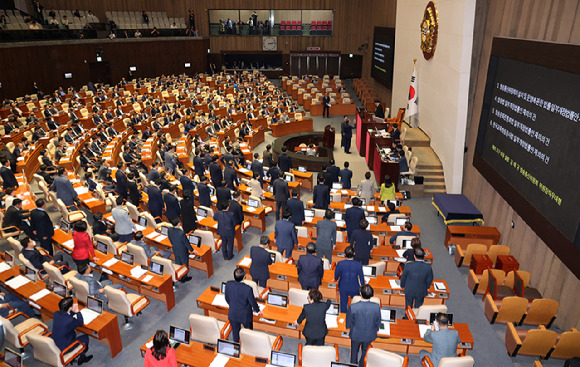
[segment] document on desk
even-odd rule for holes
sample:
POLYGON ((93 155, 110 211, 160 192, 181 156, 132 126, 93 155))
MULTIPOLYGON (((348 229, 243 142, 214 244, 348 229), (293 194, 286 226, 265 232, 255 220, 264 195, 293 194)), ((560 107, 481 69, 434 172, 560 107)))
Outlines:
POLYGON ((395 250, 398 256, 399 257, 403 257, 403 255, 406 250, 404 249, 399 249, 395 250))
POLYGON ((223 354, 220 354, 218 353, 213 360, 209 366, 210 367, 224 367, 228 362, 230 358, 227 356, 223 354))
POLYGON ((246 267, 251 265, 252 261, 253 260, 249 257, 245 257, 240 261, 239 266, 242 267, 246 267))
POLYGON ((387 210, 387 208, 385 207, 380 206, 379 208, 378 206, 378 211, 381 212, 386 212, 387 210))
POLYGON ((147 283, 151 280, 153 279, 153 275, 150 274, 150 275, 145 276, 142 281, 145 283, 147 283))
POLYGON ((103 267, 110 267, 117 263, 119 260, 115 258, 112 258, 110 259, 101 265, 103 265, 103 267))
POLYGON ((328 328, 338 328, 338 316, 336 315, 330 315, 326 314, 325 319, 327 327, 328 328))
POLYGON ((435 289, 438 291, 446 291, 447 289, 444 283, 442 282, 434 282, 435 289))
POLYGON ((351 208, 352 206, 352 204, 344 204, 344 208, 347 209, 351 208))
POLYGON ((150 233, 145 236, 146 238, 151 240, 155 240, 160 234, 157 233, 159 232, 154 232, 156 231, 150 233))
POLYGON ((71 250, 75 249, 74 248, 74 240, 72 239, 70 240, 69 240, 63 243, 63 246, 71 250))
POLYGON ((1 273, 8 270, 12 269, 13 268, 6 263, 7 262, 3 262, 1 263, 0 264, 0 273, 1 273))
POLYGON ((6 285, 13 289, 16 289, 30 282, 31 282, 30 279, 24 276, 20 275, 17 276, 5 282, 6 285))
POLYGON ((130 270, 132 276, 137 279, 141 278, 142 276, 146 274, 147 270, 140 268, 142 267, 138 265, 133 268, 130 270))
POLYGON ((29 297, 32 301, 36 302, 40 299, 51 293, 48 289, 42 289, 42 290, 34 294, 29 297))
POLYGON ((424 338, 425 332, 430 329, 431 326, 429 325, 419 325, 419 329, 421 338, 424 338))
POLYGON ((138 224, 135 224, 135 227, 136 231, 144 231, 147 227, 142 226, 138 224))
POLYGON ((227 303, 225 299, 225 295, 221 294, 217 294, 214 298, 211 304, 215 306, 223 307, 225 308, 229 308, 229 304, 227 303))
POLYGON ((90 192, 89 191, 88 187, 82 186, 74 188, 74 189, 77 193, 79 195, 86 193, 90 192))
POLYGON ((240 170, 239 171, 243 173, 246 173, 251 172, 247 169, 242 167, 238 169, 240 170))
POLYGON ((401 230, 401 226, 390 226, 390 230, 394 232, 400 232, 401 230))
POLYGON ((84 200, 84 203, 96 202, 97 200, 97 199, 93 197, 94 198, 90 198, 86 200, 84 200))
POLYGON ((246 210, 253 213, 254 212, 256 212, 256 209, 250 206, 246 206, 246 210))
POLYGON ((368 205, 367 207, 366 205, 366 210, 369 212, 375 212, 375 206, 373 205, 368 205))
POLYGON ((80 310, 80 312, 83 318, 83 324, 86 325, 90 324, 93 321, 100 315, 99 313, 94 311, 87 308, 83 308, 85 309, 80 310))
POLYGON ((400 280, 398 279, 390 279, 389 282, 392 289, 401 289, 400 282, 400 280))
POLYGON ((385 321, 381 321, 381 324, 378 333, 379 335, 390 336, 390 325, 391 323, 385 321))
POLYGON ((158 242, 161 242, 168 238, 167 236, 161 234, 157 236, 155 240, 158 242))

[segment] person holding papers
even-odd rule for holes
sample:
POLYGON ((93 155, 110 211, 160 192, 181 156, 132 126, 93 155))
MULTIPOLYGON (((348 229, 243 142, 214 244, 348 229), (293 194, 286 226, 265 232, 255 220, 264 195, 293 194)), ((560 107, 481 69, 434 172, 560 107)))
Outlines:
POLYGON ((78 308, 78 304, 73 302, 73 297, 65 297, 59 303, 59 311, 55 312, 53 318, 53 330, 51 336, 58 348, 63 351, 76 341, 80 341, 85 346, 83 351, 78 358, 78 366, 90 361, 94 357, 91 355, 86 355, 89 345, 89 336, 85 334, 77 336, 75 329, 84 325, 83 317, 78 308))
POLYGON ((376 339, 381 323, 380 305, 370 301, 374 294, 373 288, 369 284, 364 284, 360 289, 362 300, 350 306, 346 315, 346 328, 350 329, 349 337, 351 338, 351 353, 350 364, 358 364, 359 367, 363 367, 367 350, 370 344, 376 339), (360 348, 362 351, 360 359, 357 358, 360 348))
POLYGON ((425 356, 429 356, 433 366, 437 366, 442 358, 451 357, 456 357, 457 353, 457 345, 461 342, 457 330, 448 328, 448 324, 449 320, 447 314, 443 313, 438 313, 436 317, 436 321, 431 325, 431 329, 426 330, 424 337, 425 342, 433 344, 432 353, 425 350, 420 350, 419 356, 422 361, 425 356))
POLYGON ((302 332, 306 339, 306 345, 321 346, 325 346, 325 338, 328 333, 328 330, 326 322, 326 312, 330 307, 332 301, 321 302, 322 298, 322 295, 320 291, 316 289, 311 289, 308 294, 308 304, 304 305, 301 313, 298 318, 294 323, 296 326, 306 320, 304 328, 302 332))
POLYGON ((113 284, 111 280, 104 274, 102 274, 99 281, 96 280, 93 275, 89 266, 84 264, 78 267, 78 273, 75 277, 87 283, 89 287, 89 295, 96 297, 104 301, 108 301, 104 293, 104 286, 110 286, 116 289, 121 289, 123 285, 119 284, 113 284))
POLYGON ((228 315, 232 330, 233 341, 237 343, 239 342, 239 335, 242 324, 246 329, 253 329, 253 318, 252 311, 256 312, 259 316, 263 315, 254 297, 253 291, 251 287, 243 283, 246 274, 243 268, 237 267, 234 271, 234 281, 229 281, 227 282, 224 296, 229 306, 228 315))
POLYGON ((405 307, 418 308, 423 304, 424 298, 427 294, 430 286, 433 281, 433 272, 431 266, 423 261, 425 252, 420 247, 415 250, 415 261, 406 264, 402 276, 401 274, 400 285, 405 291, 405 307))
POLYGON ((362 265, 358 262, 354 260, 354 250, 352 246, 348 246, 345 250, 345 254, 346 260, 338 262, 335 269, 334 282, 338 281, 338 285, 340 296, 340 312, 347 313, 348 298, 359 295, 361 285, 365 284, 364 274, 363 272, 362 265))
POLYGON ((250 256, 252 261, 250 267, 250 274, 252 278, 260 287, 265 288, 267 285, 267 281, 270 277, 270 275, 268 266, 272 264, 272 260, 270 252, 266 250, 267 246, 270 244, 270 240, 267 236, 263 236, 260 238, 260 242, 259 246, 253 246, 250 251, 250 256))
POLYGON ((147 349, 145 356, 144 367, 177 367, 177 363, 175 355, 175 350, 169 344, 168 334, 163 330, 157 330, 153 339, 152 346, 147 349))

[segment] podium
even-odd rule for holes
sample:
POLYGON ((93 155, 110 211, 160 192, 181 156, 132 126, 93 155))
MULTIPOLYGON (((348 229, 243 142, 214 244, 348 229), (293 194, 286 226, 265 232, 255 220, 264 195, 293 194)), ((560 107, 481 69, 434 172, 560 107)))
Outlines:
POLYGON ((335 128, 328 124, 325 128, 323 136, 323 146, 332 151, 334 150, 335 138, 335 128))

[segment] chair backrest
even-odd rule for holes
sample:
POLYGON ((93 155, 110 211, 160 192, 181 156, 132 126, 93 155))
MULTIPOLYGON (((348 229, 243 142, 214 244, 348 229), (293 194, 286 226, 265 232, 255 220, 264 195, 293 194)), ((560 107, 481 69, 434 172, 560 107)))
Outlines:
POLYGON ((551 330, 547 330, 541 326, 539 329, 534 329, 528 331, 525 337, 522 341, 522 345, 518 352, 519 354, 526 355, 532 355, 545 356, 553 348, 556 343, 557 339, 557 333, 551 330))
POLYGON ((469 265, 471 262, 471 258, 473 254, 486 254, 487 252, 487 246, 482 244, 469 244, 466 249, 464 257, 463 264, 469 265))
MULTIPOLYGON (((381 306, 381 302, 380 298, 374 296, 369 299, 370 302, 378 304, 380 306, 381 306)), ((354 304, 362 301, 362 297, 360 296, 354 296, 351 300, 351 304, 354 304)))
POLYGON ((257 298, 259 297, 259 291, 258 286, 256 282, 252 280, 244 279, 242 282, 247 285, 251 287, 253 292, 254 297, 257 298))
MULTIPOLYGON (((406 214, 400 213, 396 213, 394 214, 390 214, 387 219, 387 222, 390 223, 396 223, 396 219, 399 218, 405 218, 407 217, 406 214)), ((399 237, 403 237, 401 236, 400 236, 396 238, 398 239, 399 237)))
POLYGON ((289 300, 288 301, 289 304, 301 307, 308 303, 308 295, 309 291, 295 288, 290 288, 288 291, 289 300))
POLYGON ((379 261, 368 265, 376 268, 376 275, 378 276, 383 276, 386 268, 386 262, 384 261, 379 261))
POLYGON ((322 259, 323 263, 323 269, 326 270, 331 270, 331 264, 329 259, 324 258, 322 259))
POLYGON ((430 318, 430 314, 433 313, 447 313, 448 309, 446 305, 421 305, 416 313, 416 319, 423 320, 429 320, 430 318))
POLYGON ((442 358, 439 363, 437 367, 473 367, 474 365, 474 361, 473 357, 469 356, 465 356, 461 357, 450 357, 442 358))
POLYGON ((75 297, 80 301, 86 305, 88 296, 89 296, 89 287, 88 283, 82 280, 75 277, 73 277, 69 279, 69 280, 75 292, 75 297))
POLYGON ((550 357, 562 359, 568 359, 576 357, 580 357, 580 333, 577 329, 573 328, 571 331, 565 332, 561 334, 555 347, 555 348, 551 354, 550 357))
POLYGON ((510 247, 503 245, 492 245, 488 250, 488 255, 492 261, 493 267, 495 267, 496 262, 498 254, 499 255, 509 255, 510 253, 510 247))
POLYGON ((295 228, 297 232, 297 236, 300 237, 308 237, 308 231, 306 227, 302 226, 296 226, 295 228))
POLYGON ((126 204, 129 214, 130 218, 135 222, 138 222, 139 212, 136 206, 133 204, 129 202, 124 203, 126 204))
POLYGON ((536 299, 532 301, 528 310, 527 311, 526 317, 524 320, 524 324, 533 325, 550 325, 553 320, 556 316, 559 306, 559 302, 555 300, 551 299, 544 298, 542 299, 536 299))
POLYGON ((330 346, 306 346, 303 348, 302 361, 302 367, 312 367, 329 366, 331 362, 336 362, 336 351, 334 347, 330 346))
POLYGON ((128 242, 127 247, 128 252, 134 255, 134 260, 136 264, 143 266, 148 266, 148 258, 146 254, 144 249, 140 246, 135 245, 128 242))
POLYGON ((526 312, 528 305, 528 300, 522 297, 513 296, 511 297, 507 297, 502 299, 501 306, 499 310, 498 314, 496 318, 496 322, 513 322, 518 323, 526 312))
POLYGON ((125 316, 133 316, 131 305, 126 293, 122 290, 118 289, 108 286, 104 287, 104 292, 108 300, 108 308, 114 312, 119 313, 125 316))
POLYGON ((400 247, 401 249, 402 247, 404 239, 405 240, 413 240, 411 239, 418 237, 416 236, 398 236, 396 239, 395 245, 400 247))
POLYGON ((43 264, 44 266, 44 270, 47 272, 49 279, 50 284, 53 284, 55 280, 56 281, 62 284, 66 284, 66 282, 60 270, 55 266, 51 264, 47 262, 43 264))
POLYGON ((163 273, 171 276, 174 282, 177 280, 176 277, 175 269, 171 260, 172 259, 168 259, 158 256, 152 256, 152 261, 156 262, 163 265, 163 273))
POLYGON ((493 299, 496 299, 497 297, 497 284, 498 286, 497 280, 494 274, 490 272, 488 272, 488 284, 487 288, 493 299))
POLYGON ((114 244, 112 239, 110 237, 102 235, 94 235, 94 240, 97 241, 101 242, 107 245, 107 252, 113 254, 118 255, 120 254, 118 250, 114 244))
POLYGON ((19 259, 21 263, 30 268, 38 272, 38 269, 32 265, 32 264, 28 259, 27 260, 21 252, 18 256, 18 260, 19 259))
POLYGON ((0 317, 0 321, 4 327, 6 341, 11 344, 18 347, 20 346, 20 344, 18 340, 18 332, 15 328, 11 322, 3 317, 0 317))
POLYGON ((198 208, 202 208, 202 209, 206 210, 207 214, 209 217, 213 217, 214 216, 214 212, 213 209, 210 208, 205 206, 200 205, 199 207, 198 205, 198 208))
POLYGON ((60 349, 56 345, 53 339, 49 337, 40 335, 30 335, 28 339, 34 351, 34 359, 35 359, 51 366, 58 367, 64 366, 63 365, 60 358, 60 349))
MULTIPOLYGON (((523 287, 528 287, 531 275, 530 272, 521 270, 517 270, 517 273, 523 282, 523 287)), ((511 271, 506 275, 505 284, 505 285, 511 288, 515 288, 515 271, 511 271)))
POLYGON ((196 314, 190 314, 189 318, 191 334, 191 339, 202 343, 217 344, 217 341, 220 337, 220 328, 218 322, 214 317, 204 316, 196 314))
POLYGON ((268 359, 270 357, 272 346, 269 335, 263 332, 251 330, 245 328, 240 331, 241 354, 248 355, 256 357, 264 358, 268 359))
POLYGON ((397 354, 383 350, 375 348, 369 348, 366 355, 366 367, 382 367, 387 366, 398 367, 402 367, 404 362, 405 358, 397 354))
POLYGON ((284 262, 285 260, 282 256, 280 252, 273 250, 265 249, 270 253, 274 253, 276 257, 275 261, 278 262, 284 262))
POLYGON ((147 226, 152 228, 157 229, 158 226, 153 216, 148 212, 142 212, 141 214, 147 221, 147 226))
POLYGON ((314 209, 315 217, 319 217, 324 218, 325 214, 326 211, 323 209, 314 209))
POLYGON ((13 237, 9 237, 7 238, 9 246, 11 247, 14 252, 14 255, 18 257, 21 253, 23 249, 23 248, 19 241, 13 238, 13 237))
POLYGON ((409 166, 409 171, 413 173, 415 173, 416 167, 418 163, 419 158, 416 156, 412 156, 409 166))
POLYGON ((215 240, 212 232, 207 230, 204 230, 196 229, 193 234, 197 236, 201 237, 201 244, 204 245, 209 246, 214 252, 216 249, 215 240))

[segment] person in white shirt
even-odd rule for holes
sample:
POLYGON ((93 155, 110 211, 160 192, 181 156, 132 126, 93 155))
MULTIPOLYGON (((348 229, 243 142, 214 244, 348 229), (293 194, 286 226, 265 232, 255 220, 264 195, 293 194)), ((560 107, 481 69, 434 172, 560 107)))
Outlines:
POLYGON ((139 29, 137 29, 134 34, 134 37, 137 38, 141 38, 142 36, 141 31, 140 33, 139 29))

